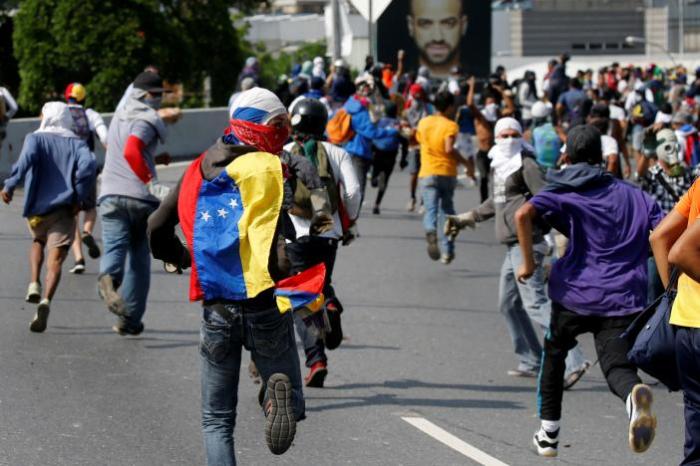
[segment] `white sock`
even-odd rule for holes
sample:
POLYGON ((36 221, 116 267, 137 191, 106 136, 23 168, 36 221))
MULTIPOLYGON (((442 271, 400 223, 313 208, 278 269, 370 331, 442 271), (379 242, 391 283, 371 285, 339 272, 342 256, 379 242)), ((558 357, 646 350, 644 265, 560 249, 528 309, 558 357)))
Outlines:
POLYGON ((552 433, 557 431, 560 427, 560 421, 555 421, 541 420, 541 425, 542 429, 549 433, 552 433))
POLYGON ((626 401, 626 409, 628 416, 629 419, 633 418, 632 417, 632 412, 633 408, 632 403, 632 394, 630 393, 627 398, 626 401))

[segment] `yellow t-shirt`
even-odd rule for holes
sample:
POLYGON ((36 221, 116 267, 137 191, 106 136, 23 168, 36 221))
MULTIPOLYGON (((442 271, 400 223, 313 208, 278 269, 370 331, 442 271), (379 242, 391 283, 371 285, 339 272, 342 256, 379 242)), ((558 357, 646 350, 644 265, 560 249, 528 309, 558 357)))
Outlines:
POLYGON ((421 166, 418 177, 439 176, 444 176, 457 177, 457 160, 451 155, 445 152, 445 140, 451 136, 456 137, 459 131, 457 123, 441 115, 431 115, 420 120, 416 133, 416 139, 420 146, 420 156, 421 166))
MULTIPOLYGON (((677 287, 678 291, 671 313, 670 323, 679 326, 694 328, 700 328, 700 284, 684 274, 681 274, 677 287)), ((692 186, 686 194, 681 199, 674 210, 688 219, 688 228, 700 217, 700 178, 692 186)))

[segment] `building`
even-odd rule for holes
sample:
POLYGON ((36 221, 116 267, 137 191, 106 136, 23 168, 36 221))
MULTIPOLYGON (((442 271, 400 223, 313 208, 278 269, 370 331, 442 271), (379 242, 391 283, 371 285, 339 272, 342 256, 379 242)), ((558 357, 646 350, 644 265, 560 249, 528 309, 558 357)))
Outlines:
POLYGON ((295 14, 308 13, 323 14, 324 8, 328 2, 328 0, 274 0, 270 1, 272 13, 295 14))

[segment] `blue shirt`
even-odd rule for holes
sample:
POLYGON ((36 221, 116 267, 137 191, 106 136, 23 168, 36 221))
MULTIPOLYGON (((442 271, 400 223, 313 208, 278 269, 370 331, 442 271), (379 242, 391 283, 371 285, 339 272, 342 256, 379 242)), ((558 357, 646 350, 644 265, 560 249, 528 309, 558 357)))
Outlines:
POLYGON ((4 182, 4 190, 10 194, 24 179, 24 189, 25 201, 23 216, 28 217, 47 214, 57 209, 83 203, 88 200, 95 183, 96 172, 95 161, 86 143, 82 139, 65 137, 49 133, 31 133, 26 136, 22 150, 18 160, 13 166, 11 176, 4 182))
POLYGON ((459 108, 458 114, 457 121, 459 128, 459 132, 462 134, 466 134, 475 135, 476 131, 475 129, 474 118, 470 108, 467 106, 463 106, 459 108))
POLYGON ((558 103, 563 104, 566 110, 567 119, 571 120, 581 115, 583 105, 586 99, 586 95, 583 90, 575 89, 571 89, 559 96, 558 103))
MULTIPOLYGON (((390 152, 397 151, 400 144, 399 135, 395 133, 390 136, 376 139, 372 142, 376 148, 382 151, 390 152)), ((388 129, 395 128, 398 124, 398 120, 394 118, 382 117, 377 124, 379 129, 388 129)))

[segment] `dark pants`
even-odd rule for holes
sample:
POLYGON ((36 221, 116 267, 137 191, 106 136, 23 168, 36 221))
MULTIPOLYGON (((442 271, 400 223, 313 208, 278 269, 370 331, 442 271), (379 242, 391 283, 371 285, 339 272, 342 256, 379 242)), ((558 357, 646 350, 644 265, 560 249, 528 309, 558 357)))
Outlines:
POLYGON ((219 312, 214 310, 214 306, 205 306, 203 310, 200 337, 202 408, 202 424, 207 462, 210 466, 231 466, 236 464, 234 452, 234 432, 242 347, 250 350, 252 359, 261 375, 262 383, 266 384, 269 377, 275 373, 282 373, 288 376, 292 386, 292 404, 297 421, 303 418, 305 409, 299 365, 292 325, 291 311, 281 315, 271 298, 269 308, 261 310, 248 309, 244 304, 225 304, 219 312))
POLYGON ((628 343, 619 337, 634 319, 636 314, 620 317, 584 316, 568 310, 556 302, 552 302, 552 311, 549 331, 545 337, 543 357, 538 388, 538 401, 539 415, 542 420, 556 421, 560 420, 566 355, 577 344, 576 337, 584 333, 593 333, 596 351, 602 371, 612 392, 625 402, 635 385, 641 383, 636 367, 627 359, 628 343))
MULTIPOLYGON (((306 236, 287 244, 287 255, 290 261, 292 274, 298 273, 322 262, 326 265, 326 278, 323 291, 327 302, 331 300, 337 300, 332 283, 332 274, 337 252, 337 240, 319 237, 306 236)), ((295 318, 295 325, 300 339, 304 347, 306 358, 306 366, 310 367, 317 362, 327 362, 323 340, 316 337, 309 331, 304 321, 300 318, 295 318)))
POLYGON ((367 178, 367 176, 372 166, 372 160, 353 155, 351 153, 352 157, 352 162, 355 169, 356 175, 360 184, 361 190, 361 197, 362 201, 364 201, 367 178))
POLYGON ((378 188, 375 204, 378 207, 381 203, 387 188, 389 179, 393 171, 398 151, 383 151, 375 148, 374 153, 372 173, 372 184, 378 188))
POLYGON ((676 327, 676 356, 684 398, 685 430, 684 459, 680 465, 700 465, 700 329, 694 328, 676 327))
POLYGON ((476 155, 476 166, 479 173, 479 185, 481 202, 483 202, 490 197, 489 184, 491 165, 491 161, 488 156, 488 152, 479 150, 476 155))

